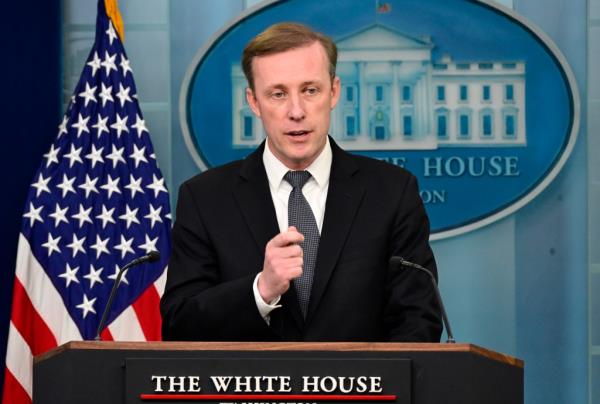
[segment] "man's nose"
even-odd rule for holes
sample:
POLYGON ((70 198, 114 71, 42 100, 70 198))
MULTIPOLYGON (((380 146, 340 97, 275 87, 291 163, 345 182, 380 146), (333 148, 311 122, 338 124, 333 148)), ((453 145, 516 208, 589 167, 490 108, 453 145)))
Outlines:
POLYGON ((296 121, 302 120, 305 116, 305 112, 304 103, 300 95, 296 94, 289 97, 288 114, 289 119, 296 121))

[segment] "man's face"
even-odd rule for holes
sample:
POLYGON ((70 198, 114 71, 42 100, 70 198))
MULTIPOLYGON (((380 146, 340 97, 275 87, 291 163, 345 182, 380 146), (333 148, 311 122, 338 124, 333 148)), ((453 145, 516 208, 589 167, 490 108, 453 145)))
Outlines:
POLYGON ((329 63, 324 49, 318 41, 308 46, 275 54, 253 58, 252 65, 254 80, 254 91, 247 89, 246 94, 248 102, 254 113, 261 119, 266 132, 269 146, 274 155, 287 167, 296 170, 303 170, 313 162, 325 146, 330 122, 330 112, 338 102, 340 87, 339 78, 335 78, 332 83, 329 73, 329 63))

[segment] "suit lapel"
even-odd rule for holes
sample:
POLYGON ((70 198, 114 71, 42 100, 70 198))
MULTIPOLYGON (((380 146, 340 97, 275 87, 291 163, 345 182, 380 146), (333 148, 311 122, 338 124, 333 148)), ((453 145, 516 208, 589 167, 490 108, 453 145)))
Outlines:
POLYGON ((323 225, 316 265, 307 318, 307 324, 316 310, 322 297, 337 261, 363 197, 364 189, 352 176, 359 169, 350 156, 342 150, 330 139, 333 155, 333 159, 323 225))
POLYGON ((234 188, 233 194, 249 229, 255 241, 261 255, 264 257, 264 249, 267 242, 279 232, 274 205, 271 197, 267 178, 261 156, 263 147, 259 147, 256 151, 249 155, 244 161, 240 170, 240 179, 234 188))
MULTIPOLYGON (((260 254, 264 259, 265 246, 269 240, 279 233, 279 228, 266 173, 262 159, 262 154, 264 150, 264 144, 245 159, 240 170, 240 180, 233 190, 234 196, 244 219, 254 239, 260 254)), ((303 328, 304 322, 294 288, 292 286, 282 297, 282 304, 289 309, 299 328, 303 328)))

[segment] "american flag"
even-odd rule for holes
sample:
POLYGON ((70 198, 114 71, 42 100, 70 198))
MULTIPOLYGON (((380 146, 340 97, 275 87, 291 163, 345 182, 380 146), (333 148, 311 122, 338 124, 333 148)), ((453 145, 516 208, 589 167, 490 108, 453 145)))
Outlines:
POLYGON ((102 338, 106 340, 160 340, 159 296, 163 291, 170 245, 169 236, 171 221, 168 193, 156 159, 145 122, 139 106, 131 67, 113 20, 120 21, 114 0, 109 4, 99 0, 95 41, 56 137, 33 180, 25 206, 18 250, 6 362, 3 404, 31 403, 32 393, 32 358, 69 340, 93 339, 117 273, 127 262, 154 250, 161 251, 161 261, 132 268, 123 277, 102 338), (113 19, 107 16, 107 7, 113 19))

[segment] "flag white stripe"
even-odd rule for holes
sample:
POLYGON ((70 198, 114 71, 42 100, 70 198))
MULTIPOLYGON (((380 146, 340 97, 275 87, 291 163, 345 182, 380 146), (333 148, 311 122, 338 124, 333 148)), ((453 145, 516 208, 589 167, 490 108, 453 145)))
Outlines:
POLYGON ((41 316, 55 337, 59 345, 66 342, 74 340, 81 340, 82 337, 75 323, 70 316, 59 293, 55 288, 50 279, 33 254, 32 254, 28 240, 20 233, 18 246, 16 270, 16 276, 23 285, 31 301, 34 308, 41 316))
POLYGON ((128 306, 108 327, 114 340, 119 341, 145 341, 146 339, 137 316, 132 306, 128 306))
POLYGON ((164 270, 160 277, 154 282, 154 285, 160 297, 163 295, 166 283, 168 266, 167 265, 164 270))
POLYGON ((33 357, 30 349, 28 345, 11 321, 9 328, 9 335, 7 347, 6 366, 21 385, 30 397, 32 397, 32 375, 33 357))

